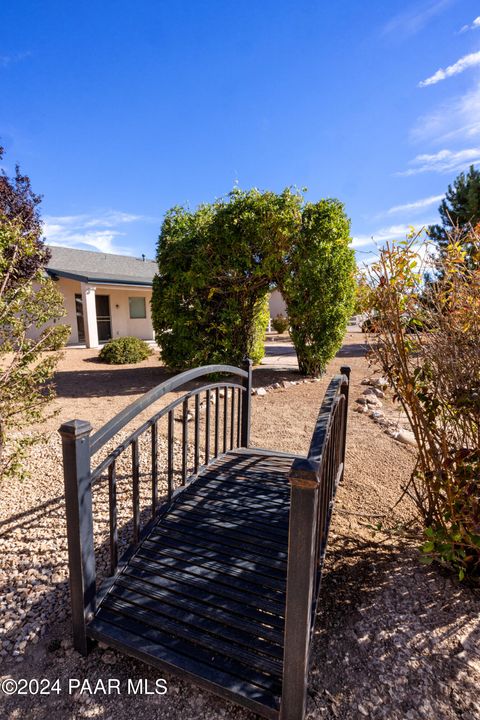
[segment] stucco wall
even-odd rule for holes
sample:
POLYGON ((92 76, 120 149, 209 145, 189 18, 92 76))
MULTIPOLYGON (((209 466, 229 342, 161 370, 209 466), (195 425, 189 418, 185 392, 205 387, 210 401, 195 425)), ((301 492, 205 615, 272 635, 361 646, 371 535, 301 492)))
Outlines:
POLYGON ((96 294, 109 295, 110 299, 110 308, 112 327, 112 337, 132 336, 147 340, 153 340, 154 336, 151 315, 150 303, 152 292, 146 289, 112 288, 97 286, 96 294), (146 306, 146 319, 134 319, 129 317, 129 297, 144 297, 146 306))
MULTIPOLYGON (((110 299, 110 307, 112 338, 129 335, 148 340, 154 339, 153 328, 151 318, 150 302, 152 293, 150 289, 130 288, 123 288, 112 286, 104 286, 96 285, 96 295, 108 295, 110 299), (129 297, 140 297, 145 297, 146 309, 146 319, 133 319, 129 317, 129 297)), ((71 331, 68 344, 72 345, 79 344, 75 300, 75 294, 81 295, 81 285, 78 281, 62 278, 54 283, 58 290, 62 293, 67 314, 60 322, 70 325, 71 331)), ((33 338, 39 335, 41 329, 29 333, 33 338)))
POLYGON ((78 344, 78 336, 75 301, 75 294, 81 294, 80 283, 76 281, 63 278, 60 278, 56 283, 57 289, 62 293, 67 314, 63 322, 71 326, 71 333, 68 342, 70 344, 78 344))
POLYGON ((270 316, 273 318, 280 314, 280 315, 287 316, 286 304, 279 290, 274 290, 271 294, 269 298, 269 306, 270 316))
MULTIPOLYGON (((71 333, 68 341, 69 345, 78 343, 78 338, 76 317, 75 308, 75 293, 80 293, 80 283, 72 280, 62 278, 55 282, 55 287, 63 294, 65 308, 67 312, 66 316, 59 320, 57 324, 66 324, 71 326, 71 333)), ((32 328, 29 332, 29 337, 36 339, 40 334, 42 330, 48 324, 39 328, 32 328)))

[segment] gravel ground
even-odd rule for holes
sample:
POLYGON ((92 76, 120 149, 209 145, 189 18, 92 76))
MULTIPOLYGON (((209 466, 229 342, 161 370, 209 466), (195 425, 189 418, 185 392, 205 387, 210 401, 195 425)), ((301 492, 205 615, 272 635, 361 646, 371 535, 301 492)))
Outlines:
MULTIPOLYGON (((412 468, 414 452, 385 433, 385 429, 366 414, 352 412, 364 390, 360 380, 371 373, 365 360, 361 334, 350 334, 322 381, 283 388, 253 398, 252 444, 296 452, 306 452, 326 383, 342 364, 352 365, 346 478, 338 494, 319 605, 309 689, 308 717, 348 720, 364 717, 407 720, 479 719, 480 653, 479 591, 463 586, 441 568, 419 565, 417 529, 412 509, 405 501, 393 507, 412 468), (371 527, 380 521, 389 531, 373 533, 371 527)), ((56 433, 51 434, 46 444, 33 447, 29 463, 32 470, 31 480, 2 488, 0 526, 0 675, 2 679, 60 678, 60 692, 47 695, 0 696, 1 717, 56 720, 92 718, 129 720, 138 716, 188 720, 200 717, 250 719, 253 715, 175 677, 167 676, 167 695, 127 695, 127 679, 146 678, 153 685, 159 674, 145 665, 98 646, 84 659, 71 648, 60 442, 56 433), (89 680, 93 689, 98 679, 118 678, 122 694, 104 694, 100 685, 95 695, 67 689, 69 678, 89 680)), ((166 375, 150 358, 137 372, 128 367, 109 372, 92 361, 91 351, 70 351, 59 375, 59 416, 47 422, 47 431, 73 416, 88 417, 96 427, 166 375)), ((105 486, 101 482, 94 493, 99 568, 104 569, 108 561, 105 486)), ((120 466, 120 518, 126 542, 130 529, 129 459, 120 466)), ((262 386, 276 380, 299 378, 292 372, 276 372, 263 368, 255 371, 255 385, 262 386)), ((387 398, 383 408, 390 418, 398 413, 387 398)), ((147 488, 142 499, 148 505, 147 488)))

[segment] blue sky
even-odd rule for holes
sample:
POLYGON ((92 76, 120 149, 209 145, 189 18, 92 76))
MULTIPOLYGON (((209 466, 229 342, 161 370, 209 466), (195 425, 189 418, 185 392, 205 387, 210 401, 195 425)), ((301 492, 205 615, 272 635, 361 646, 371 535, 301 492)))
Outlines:
POLYGON ((449 182, 471 163, 480 164, 480 5, 478 0, 346 0, 328 3, 321 0, 243 0, 123 0, 75 3, 62 0, 4 0, 0 7, 0 140, 6 147, 5 169, 10 172, 17 160, 44 198, 42 207, 47 241, 57 244, 153 257, 162 216, 171 205, 189 203, 192 207, 226 193, 235 185, 279 191, 290 184, 308 188, 308 200, 337 196, 346 204, 359 260, 368 259, 373 241, 404 236, 406 226, 436 221, 438 203, 449 182))

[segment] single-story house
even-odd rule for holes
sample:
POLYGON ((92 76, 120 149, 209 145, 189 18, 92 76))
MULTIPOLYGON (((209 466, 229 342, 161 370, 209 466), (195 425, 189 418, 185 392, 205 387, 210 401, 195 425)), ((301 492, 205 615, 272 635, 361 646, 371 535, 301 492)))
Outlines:
POLYGON ((128 256, 50 246, 51 258, 46 269, 47 273, 56 283, 63 296, 67 313, 65 320, 71 327, 69 343, 97 347, 102 343, 110 339, 129 335, 152 341, 154 337, 150 307, 153 278, 157 271, 157 264, 151 260, 128 256))
MULTIPOLYGON (((95 348, 112 338, 133 336, 149 341, 154 340, 150 306, 153 279, 158 270, 156 262, 145 257, 137 258, 129 256, 50 246, 51 258, 46 269, 47 273, 56 283, 64 298, 66 313, 65 322, 72 327, 68 344, 95 348)), ((279 292, 275 289, 270 296, 270 315, 285 314, 285 304, 279 292)))

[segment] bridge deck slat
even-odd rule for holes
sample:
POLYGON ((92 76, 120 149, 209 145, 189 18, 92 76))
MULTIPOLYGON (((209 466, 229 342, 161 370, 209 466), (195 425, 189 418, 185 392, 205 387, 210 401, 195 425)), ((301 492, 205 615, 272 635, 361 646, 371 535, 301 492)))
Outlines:
POLYGON ((115 580, 88 627, 89 634, 128 653, 193 678, 216 692, 232 698, 241 697, 242 702, 266 717, 278 718, 282 678, 288 524, 290 492, 287 476, 294 456, 253 450, 229 451, 202 471, 173 502, 146 536, 115 580))

